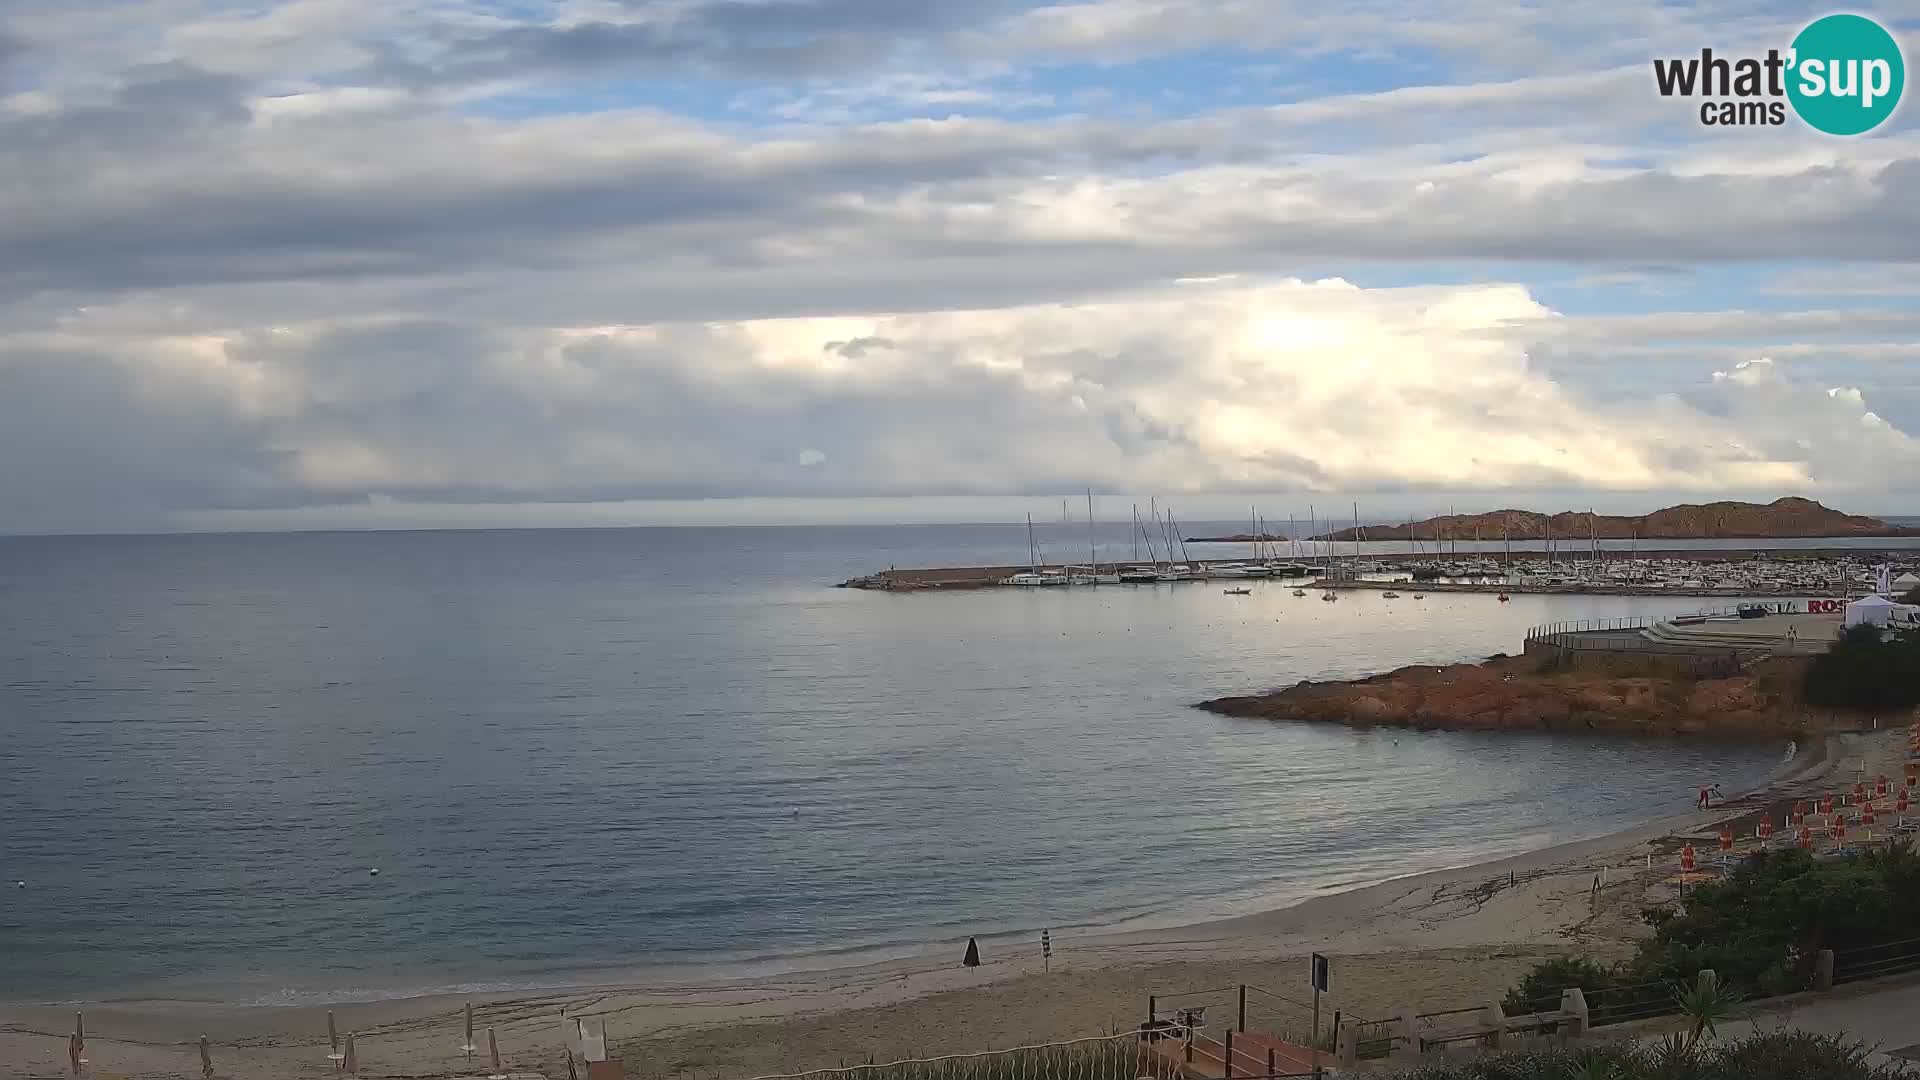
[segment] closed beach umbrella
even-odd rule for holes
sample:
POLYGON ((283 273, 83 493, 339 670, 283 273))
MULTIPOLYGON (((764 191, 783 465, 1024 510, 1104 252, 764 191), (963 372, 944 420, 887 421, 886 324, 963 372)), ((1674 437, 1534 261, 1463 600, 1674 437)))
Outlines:
POLYGON ((357 1074, 358 1066, 354 1034, 350 1032, 346 1035, 344 1055, 342 1066, 348 1072, 357 1074))
POLYGON ((963 960, 963 965, 969 968, 977 968, 982 964, 976 939, 970 937, 969 942, 963 960))
POLYGON ((469 1060, 477 1048, 474 1042, 473 1008, 470 1001, 465 1004, 464 1011, 464 1040, 462 1046, 463 1051, 469 1060))
POLYGON ((208 1038, 203 1034, 199 1040, 199 1052, 203 1077, 209 1080, 214 1076, 214 1069, 211 1059, 208 1038))
POLYGON ((84 1056, 84 1031, 83 1014, 76 1012, 75 1027, 70 1037, 69 1044, 69 1054, 71 1069, 75 1075, 79 1075, 86 1060, 84 1056))
POLYGON ((487 1030, 489 1055, 491 1064, 491 1072, 489 1080, 508 1080, 503 1070, 494 1029, 490 1026, 487 1030))
POLYGON ((344 1057, 336 1025, 334 1012, 330 1009, 327 1013, 327 1027, 330 1047, 328 1057, 336 1069, 343 1067, 344 1057))

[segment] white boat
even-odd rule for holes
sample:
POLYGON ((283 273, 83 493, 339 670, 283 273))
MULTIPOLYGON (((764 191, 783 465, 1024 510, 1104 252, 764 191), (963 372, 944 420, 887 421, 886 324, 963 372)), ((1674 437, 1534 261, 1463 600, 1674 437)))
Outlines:
POLYGON ((1072 584, 1067 575, 1057 572, 1023 572, 1002 580, 1003 585, 1026 587, 1065 586, 1072 584))
POLYGON ((1001 584, 1010 586, 1025 587, 1063 586, 1071 584, 1070 577, 1059 571, 1040 571, 1040 556, 1034 534, 1032 521, 1030 513, 1027 521, 1029 536, 1030 558, 1030 571, 1018 573, 1002 580, 1001 584))
POLYGON ((1249 588, 1242 586, 1243 587, 1229 588, 1222 591, 1226 595, 1250 595, 1252 590, 1249 588))
POLYGON ((1157 581, 1160 575, 1158 571, 1149 567, 1131 567, 1121 570, 1117 575, 1118 581, 1124 583, 1151 583, 1157 581))

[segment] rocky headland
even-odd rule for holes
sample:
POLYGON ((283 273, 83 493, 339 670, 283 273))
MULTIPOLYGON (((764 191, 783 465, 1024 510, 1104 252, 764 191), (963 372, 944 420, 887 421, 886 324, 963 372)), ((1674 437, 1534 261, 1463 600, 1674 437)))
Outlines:
POLYGON ((1808 708, 1797 695, 1805 660, 1775 659, 1737 676, 1710 678, 1681 674, 1629 674, 1582 670, 1541 670, 1537 659, 1501 656, 1485 662, 1411 667, 1347 682, 1305 682, 1266 694, 1220 698, 1200 703, 1197 707, 1226 715, 1282 720, 1420 729, 1571 732, 1653 736, 1677 735, 1764 739, 1792 738, 1839 728, 1854 728, 1871 719, 1808 708))
MULTIPOLYGON (((1730 501, 1672 506, 1639 516, 1601 515, 1585 511, 1568 511, 1552 514, 1509 508, 1476 514, 1449 514, 1403 524, 1374 524, 1322 533, 1310 539, 1338 542, 1365 541, 1532 540, 1555 538, 1572 543, 1593 539, 1683 540, 1872 537, 1920 536, 1920 529, 1897 526, 1876 518, 1839 512, 1807 498, 1784 497, 1765 504, 1730 501)), ((1251 533, 1225 537, 1189 538, 1189 542, 1252 542, 1251 533)), ((1287 538, 1268 536, 1257 539, 1273 541, 1287 538)))

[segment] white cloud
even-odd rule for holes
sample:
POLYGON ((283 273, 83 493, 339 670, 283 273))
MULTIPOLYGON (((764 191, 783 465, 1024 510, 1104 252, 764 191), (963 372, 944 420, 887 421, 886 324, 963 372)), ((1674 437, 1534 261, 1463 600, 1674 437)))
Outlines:
MULTIPOLYGON (((1768 360, 1723 372, 1713 401, 1596 402, 1541 373, 1501 327, 1550 321, 1551 313, 1516 285, 1371 290, 1332 280, 1189 283, 1114 295, 1095 302, 947 312, 491 332, 412 322, 263 328, 186 341, 100 341, 89 351, 83 328, 69 330, 53 362, 0 352, 0 396, 10 414, 103 382, 140 389, 95 404, 95 419, 159 469, 169 460, 191 468, 173 487, 189 496, 179 509, 361 503, 377 494, 409 502, 600 502, 647 498, 968 495, 1095 488, 1167 492, 1558 488, 1688 491, 1826 488, 1913 483, 1920 461, 1912 438, 1869 412, 1865 397, 1795 380, 1768 360), (178 427, 149 428, 151 402, 191 403, 201 429, 183 444, 178 427), (243 468, 205 471, 184 453, 222 444, 243 468)), ((38 447, 2 447, 12 459, 38 463, 9 477, 8 502, 32 516, 37 492, 117 506, 145 473, 61 472, 91 432, 55 432, 8 414, 4 428, 31 431, 38 447)))
POLYGON ((1886 282, 1908 271, 1920 229, 1920 137, 1909 124, 1861 141, 1793 130, 1708 136, 1652 93, 1645 60, 1655 54, 1769 41, 1804 20, 1784 6, 1577 10, 1511 3, 1325 6, 1276 0, 1086 0, 1032 5, 907 3, 904 0, 15 0, 0 19, 0 448, 29 466, 0 479, 0 499, 15 520, 129 522, 243 509, 732 497, 773 499, 1010 493, 1087 485, 1142 491, 1516 488, 1719 491, 1907 484, 1920 401, 1897 373, 1920 356, 1920 320, 1886 282), (1282 94, 1229 108, 1208 107, 1205 87, 1136 86, 1138 72, 1117 72, 1096 90, 1030 77, 1030 63, 1119 63, 1183 49, 1269 49, 1282 94), (1559 314, 1527 286, 1531 267, 1583 283, 1648 285, 1627 314, 1559 314), (1283 279, 1343 272, 1356 281, 1497 280, 1407 290, 1283 279), (1796 310, 1783 297, 1873 295, 1871 310, 1796 310), (1365 54, 1366 89, 1316 89, 1324 72, 1365 54), (1751 296, 1715 288, 1726 268, 1767 263, 1751 296), (1194 91, 1164 116, 1160 89, 1194 91))

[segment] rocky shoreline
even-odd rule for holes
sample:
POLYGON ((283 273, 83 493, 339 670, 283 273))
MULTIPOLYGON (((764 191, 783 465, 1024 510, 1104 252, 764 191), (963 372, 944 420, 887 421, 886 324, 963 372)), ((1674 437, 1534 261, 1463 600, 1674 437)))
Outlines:
POLYGON ((1498 656, 1485 662, 1411 667, 1347 682, 1304 682, 1266 694, 1225 697, 1197 703, 1201 709, 1230 716, 1338 724, 1362 728, 1380 726, 1428 730, 1569 732, 1651 736, 1701 736, 1749 739, 1793 738, 1865 725, 1866 719, 1807 707, 1797 694, 1806 661, 1786 658, 1769 661, 1744 674, 1721 678, 1594 671, 1541 671, 1538 659, 1498 656))

